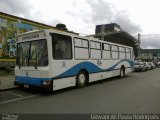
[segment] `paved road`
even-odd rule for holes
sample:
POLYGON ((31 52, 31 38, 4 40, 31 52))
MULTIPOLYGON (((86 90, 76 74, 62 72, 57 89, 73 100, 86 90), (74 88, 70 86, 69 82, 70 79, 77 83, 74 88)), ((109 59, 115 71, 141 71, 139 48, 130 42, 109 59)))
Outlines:
POLYGON ((128 74, 125 78, 120 79, 114 78, 90 84, 89 86, 80 89, 72 88, 63 90, 53 93, 48 93, 40 91, 37 91, 17 89, 3 92, 1 93, 0 104, 0 113, 159 113, 160 111, 160 68, 155 70, 151 70, 146 72, 140 72, 132 73, 128 74))

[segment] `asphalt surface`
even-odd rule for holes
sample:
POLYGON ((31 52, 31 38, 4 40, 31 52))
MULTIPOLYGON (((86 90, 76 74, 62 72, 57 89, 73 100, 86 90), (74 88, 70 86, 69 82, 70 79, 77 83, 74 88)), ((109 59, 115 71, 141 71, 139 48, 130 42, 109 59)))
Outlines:
POLYGON ((144 72, 134 72, 129 74, 125 77, 120 79, 116 77, 116 78, 107 79, 100 82, 91 83, 86 87, 79 89, 75 88, 75 87, 67 89, 57 91, 52 93, 48 93, 43 91, 36 90, 22 89, 20 88, 12 90, 1 92, 0 101, 0 113, 33 113, 47 114, 54 113, 160 113, 160 68, 144 72))

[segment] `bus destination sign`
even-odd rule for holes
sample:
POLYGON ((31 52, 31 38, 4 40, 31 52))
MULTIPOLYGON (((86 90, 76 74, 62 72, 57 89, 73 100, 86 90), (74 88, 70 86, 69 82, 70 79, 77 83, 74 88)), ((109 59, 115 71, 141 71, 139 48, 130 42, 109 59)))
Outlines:
POLYGON ((30 35, 22 37, 22 40, 25 40, 37 38, 39 37, 39 34, 32 34, 34 35, 30 35))

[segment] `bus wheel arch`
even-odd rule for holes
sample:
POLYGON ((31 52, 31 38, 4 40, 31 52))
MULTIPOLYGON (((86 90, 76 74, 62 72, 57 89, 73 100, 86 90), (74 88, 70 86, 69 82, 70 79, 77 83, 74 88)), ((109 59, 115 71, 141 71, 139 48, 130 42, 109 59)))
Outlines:
POLYGON ((76 86, 79 88, 84 87, 89 81, 89 75, 87 70, 83 69, 81 70, 80 70, 76 77, 76 86))
POLYGON ((120 69, 120 78, 121 78, 125 76, 125 66, 123 64, 120 69))

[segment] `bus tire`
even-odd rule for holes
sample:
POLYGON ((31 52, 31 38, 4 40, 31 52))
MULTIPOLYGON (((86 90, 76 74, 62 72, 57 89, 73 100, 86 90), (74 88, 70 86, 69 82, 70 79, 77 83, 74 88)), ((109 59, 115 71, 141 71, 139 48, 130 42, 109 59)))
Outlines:
POLYGON ((86 85, 87 81, 87 73, 84 71, 82 71, 77 75, 76 80, 76 86, 79 88, 84 87, 86 85))
POLYGON ((125 75, 125 68, 123 67, 121 67, 120 72, 120 78, 123 78, 125 75))

